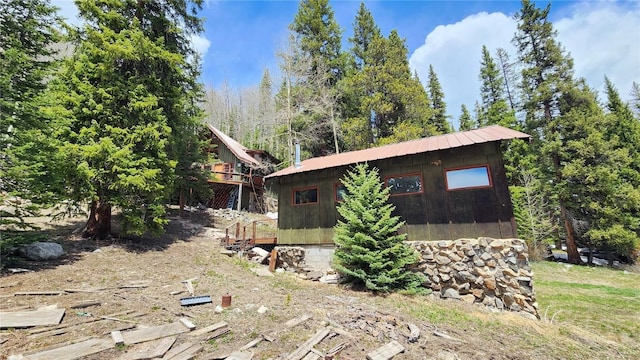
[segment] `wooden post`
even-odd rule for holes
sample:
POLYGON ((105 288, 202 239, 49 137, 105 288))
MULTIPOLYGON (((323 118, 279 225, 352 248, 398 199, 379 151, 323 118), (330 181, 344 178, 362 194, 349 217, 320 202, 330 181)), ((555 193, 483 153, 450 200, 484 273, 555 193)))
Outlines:
POLYGON ((271 272, 275 272, 276 267, 277 263, 277 249, 274 248, 271 252, 269 264, 269 271, 271 272))
POLYGON ((241 180, 239 185, 238 196, 238 200, 237 198, 238 203, 237 206, 237 210, 239 211, 241 210, 242 200, 242 187, 243 189, 242 182, 242 178, 239 180, 241 180))

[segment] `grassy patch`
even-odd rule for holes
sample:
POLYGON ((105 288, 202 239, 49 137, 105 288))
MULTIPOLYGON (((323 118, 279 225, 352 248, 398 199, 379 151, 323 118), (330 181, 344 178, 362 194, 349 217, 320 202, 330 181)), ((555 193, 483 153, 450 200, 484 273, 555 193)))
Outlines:
POLYGON ((592 268, 545 262, 539 262, 533 264, 536 293, 542 315, 548 321, 552 320, 563 327, 577 327, 611 340, 623 342, 640 342, 640 274, 626 272, 604 268, 592 268))

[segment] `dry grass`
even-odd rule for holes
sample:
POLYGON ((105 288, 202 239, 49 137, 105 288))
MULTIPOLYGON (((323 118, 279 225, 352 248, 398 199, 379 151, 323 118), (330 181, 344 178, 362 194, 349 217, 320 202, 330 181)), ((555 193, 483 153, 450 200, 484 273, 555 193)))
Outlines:
MULTIPOLYGON (((200 328, 223 320, 229 324, 232 333, 220 338, 201 342, 204 348, 197 359, 236 350, 260 334, 270 334, 279 329, 274 342, 263 342, 256 346, 254 359, 275 359, 291 352, 324 326, 331 324, 344 327, 354 336, 350 346, 341 353, 340 359, 362 359, 370 351, 389 342, 390 332, 380 331, 380 335, 372 337, 371 332, 390 326, 407 351, 393 359, 434 359, 448 351, 463 359, 640 359, 639 330, 640 275, 605 269, 580 268, 551 263, 534 263, 534 280, 541 312, 548 315, 541 320, 530 320, 513 313, 495 313, 483 307, 439 299, 434 296, 407 296, 395 294, 384 297, 303 280, 292 274, 278 274, 272 278, 258 277, 249 270, 255 265, 240 259, 223 256, 217 241, 197 234, 192 236, 180 232, 190 227, 174 224, 172 232, 160 238, 97 242, 68 236, 79 223, 72 223, 47 230, 67 235, 60 239, 68 254, 63 260, 51 263, 20 262, 16 265, 34 270, 28 273, 15 274, 3 273, 0 279, 0 310, 5 311, 27 307, 32 308, 54 304, 68 309, 62 324, 79 324, 86 319, 69 308, 72 304, 96 298, 103 304, 85 310, 96 317, 130 309, 145 315, 129 319, 146 326, 163 324, 187 315, 200 328), (197 278, 194 284, 196 295, 211 295, 216 303, 185 308, 180 306, 179 298, 188 294, 170 295, 171 291, 185 290, 181 280, 197 278), (96 293, 70 293, 60 296, 11 296, 18 291, 55 290, 99 286, 106 289, 96 293), (293 329, 282 329, 283 322, 305 313, 313 315, 312 319, 293 329), (232 307, 219 315, 212 310, 226 292, 232 295, 232 307), (409 323, 417 324, 421 331, 421 338, 416 344, 405 341, 409 323), (121 289, 119 285, 138 280, 152 281, 148 287, 140 289, 121 289), (270 309, 264 314, 256 313, 261 305, 270 309), (456 341, 436 335, 435 331, 460 341, 456 341)), ((122 323, 104 321, 85 325, 71 326, 69 332, 56 336, 31 337, 28 330, 3 330, 0 359, 9 355, 34 351, 87 336, 101 337, 122 323)), ((191 222, 220 226, 224 221, 191 214, 191 222)), ((115 349, 95 355, 92 359, 107 359, 119 357, 126 349, 115 349)), ((316 348, 326 350, 339 341, 340 337, 321 342, 316 348)))

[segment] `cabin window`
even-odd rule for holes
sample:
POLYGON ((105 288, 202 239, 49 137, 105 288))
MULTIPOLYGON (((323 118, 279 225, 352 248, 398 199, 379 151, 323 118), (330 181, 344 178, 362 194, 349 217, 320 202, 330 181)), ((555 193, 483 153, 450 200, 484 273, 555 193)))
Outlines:
POLYGON ((343 183, 336 183, 334 187, 334 199, 337 203, 338 202, 344 201, 344 196, 347 195, 347 190, 343 183))
POLYGON ((423 182, 421 174, 403 174, 387 177, 385 179, 385 183, 386 187, 391 191, 389 193, 391 196, 396 195, 403 195, 414 194, 423 192, 423 182))
POLYGON ((293 205, 297 205, 310 204, 318 203, 318 187, 307 187, 303 188, 293 189, 293 205))
POLYGON ((446 169, 445 174, 447 190, 456 190, 474 188, 491 187, 492 185, 488 165, 479 166, 454 169, 446 169))

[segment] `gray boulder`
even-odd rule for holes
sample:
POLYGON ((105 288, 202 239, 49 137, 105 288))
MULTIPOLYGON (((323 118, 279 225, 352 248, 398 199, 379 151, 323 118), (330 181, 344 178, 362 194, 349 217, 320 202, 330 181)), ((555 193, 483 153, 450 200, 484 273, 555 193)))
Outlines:
POLYGON ((26 258, 30 260, 40 261, 45 260, 53 260, 62 257, 65 253, 61 245, 57 243, 51 242, 34 242, 34 243, 22 246, 20 249, 20 254, 26 258))

